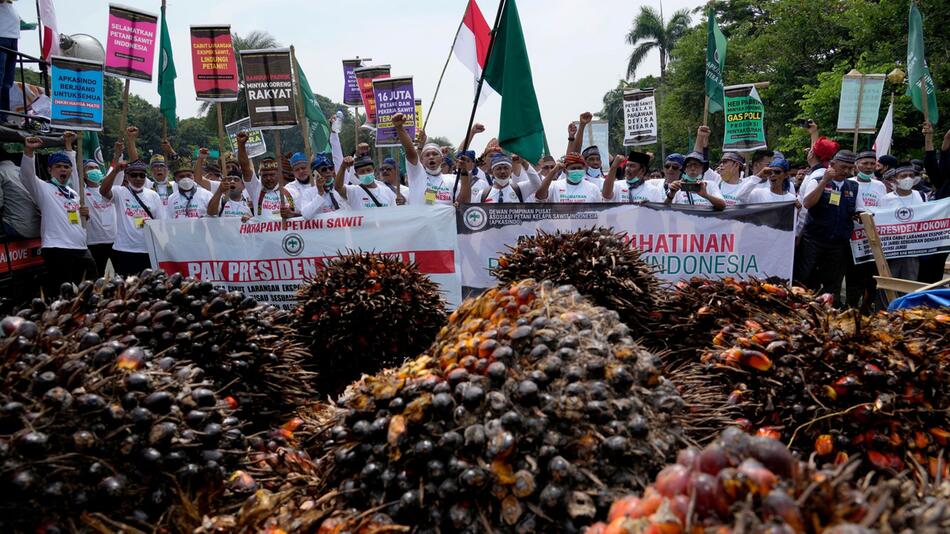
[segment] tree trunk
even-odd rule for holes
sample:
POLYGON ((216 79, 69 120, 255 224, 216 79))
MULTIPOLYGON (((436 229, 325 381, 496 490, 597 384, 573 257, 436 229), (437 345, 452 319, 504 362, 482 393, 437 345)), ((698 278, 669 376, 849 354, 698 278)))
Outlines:
POLYGON ((663 133, 663 129, 659 127, 660 108, 662 101, 662 95, 665 84, 666 56, 666 49, 659 46, 660 64, 661 69, 660 76, 660 81, 656 97, 658 129, 657 130, 657 137, 659 142, 660 148, 661 162, 660 160, 661 167, 665 162, 666 154, 664 137, 663 133))

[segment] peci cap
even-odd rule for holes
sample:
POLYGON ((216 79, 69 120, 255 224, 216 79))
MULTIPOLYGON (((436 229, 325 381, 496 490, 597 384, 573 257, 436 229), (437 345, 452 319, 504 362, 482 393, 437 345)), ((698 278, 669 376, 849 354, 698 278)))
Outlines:
POLYGON ((848 150, 839 150, 831 160, 836 161, 852 164, 856 161, 856 156, 852 151, 848 150))

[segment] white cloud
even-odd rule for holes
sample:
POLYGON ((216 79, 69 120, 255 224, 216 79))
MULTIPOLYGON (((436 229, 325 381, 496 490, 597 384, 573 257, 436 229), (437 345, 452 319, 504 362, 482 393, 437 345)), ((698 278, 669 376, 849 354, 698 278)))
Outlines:
MULTIPOLYGON (((340 60, 358 55, 392 65, 393 74, 412 74, 417 98, 422 98, 426 112, 467 0, 365 0, 361 2, 280 0, 168 0, 168 16, 178 74, 176 85, 179 117, 193 116, 198 109, 191 78, 189 26, 201 24, 230 24, 234 33, 245 34, 255 30, 267 31, 285 45, 295 45, 296 53, 314 90, 338 102, 342 100, 342 69, 340 60)), ((659 0, 632 3, 628 0, 602 0, 583 2, 572 0, 518 0, 518 4, 544 124, 551 150, 558 155, 566 149, 566 126, 582 112, 600 110, 603 96, 624 75, 631 48, 624 39, 641 4, 659 6, 659 0)), ((446 72, 428 129, 430 134, 448 137, 454 144, 461 140, 470 115, 473 92, 471 74, 453 57, 446 72)), ((104 42, 108 5, 107 0, 54 0, 61 33, 89 33, 104 42)), ((478 111, 476 120, 485 124, 488 131, 473 144, 479 150, 497 130, 501 99, 495 94, 478 111)), ((132 82, 131 92, 158 104, 156 85, 132 82)), ((662 5, 667 16, 677 9, 701 6, 702 0, 669 0, 662 5)), ((24 32, 20 41, 20 50, 36 55, 38 51, 36 32, 24 32)), ((498 0, 477 0, 489 26, 494 21, 498 0)), ((123 4, 157 13, 159 0, 121 0, 123 4)), ((35 21, 34 2, 22 0, 16 3, 23 19, 35 21)), ((654 52, 637 75, 658 74, 658 60, 654 52)), ((703 82, 697 79, 697 91, 703 82)))

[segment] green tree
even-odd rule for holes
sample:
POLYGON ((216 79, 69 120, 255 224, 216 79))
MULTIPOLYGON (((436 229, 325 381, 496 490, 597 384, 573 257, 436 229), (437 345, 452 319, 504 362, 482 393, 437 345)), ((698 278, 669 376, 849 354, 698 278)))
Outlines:
POLYGON ((651 7, 642 5, 640 12, 634 20, 632 28, 626 36, 626 42, 630 45, 635 47, 628 60, 627 73, 627 79, 634 78, 637 70, 649 52, 655 49, 658 51, 660 60, 660 81, 664 80, 670 53, 679 39, 689 27, 690 17, 688 10, 683 9, 675 12, 668 22, 664 22, 661 14, 651 7))

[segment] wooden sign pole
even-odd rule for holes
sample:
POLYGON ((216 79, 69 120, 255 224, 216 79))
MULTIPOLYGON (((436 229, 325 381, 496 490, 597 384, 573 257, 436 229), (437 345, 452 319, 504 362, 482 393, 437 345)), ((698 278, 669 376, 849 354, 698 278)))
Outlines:
MULTIPOLYGON (((879 276, 888 277, 892 277, 882 247, 881 242, 874 223, 873 215, 867 212, 861 212, 860 218, 865 230, 872 253, 874 257, 879 276)), ((891 290, 884 290, 888 302, 892 301, 896 298, 896 294, 891 290)))

